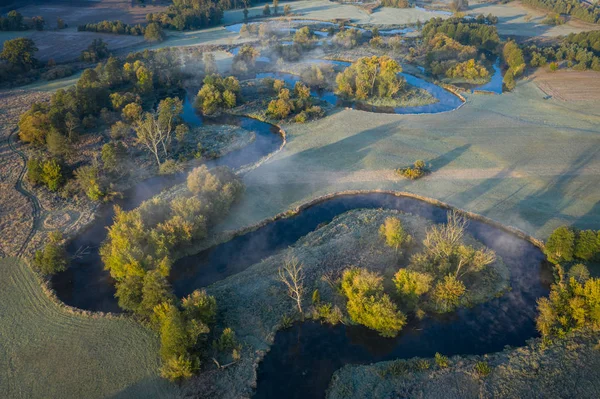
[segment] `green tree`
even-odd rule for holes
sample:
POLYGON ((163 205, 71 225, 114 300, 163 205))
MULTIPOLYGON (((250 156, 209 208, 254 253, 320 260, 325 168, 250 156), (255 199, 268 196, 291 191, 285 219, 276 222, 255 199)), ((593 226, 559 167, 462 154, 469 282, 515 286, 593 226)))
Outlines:
POLYGON ((464 284, 453 275, 448 275, 442 280, 437 283, 434 289, 433 296, 438 308, 442 312, 448 312, 453 310, 459 306, 461 297, 465 294, 466 288, 464 284))
POLYGON ((187 319, 192 320, 197 320, 207 325, 213 324, 216 320, 217 308, 217 303, 215 298, 207 294, 205 290, 196 290, 182 300, 182 305, 183 311, 187 319))
POLYGON ((46 142, 46 136, 50 130, 51 126, 51 121, 47 114, 36 107, 33 107, 22 115, 19 121, 19 137, 22 141, 39 145, 44 145, 46 142))
POLYGON ((402 312, 398 311, 396 306, 383 291, 383 278, 375 273, 369 271, 365 269, 353 268, 345 271, 342 277, 342 291, 348 300, 347 305, 348 314, 353 321, 360 324, 377 331, 383 336, 388 337, 392 337, 396 336, 406 323, 406 317, 402 312))
POLYGON ((64 182, 64 177, 62 172, 62 168, 58 161, 54 159, 49 159, 43 163, 42 168, 42 182, 47 186, 50 191, 57 191, 64 182))
POLYGON ((397 252, 404 245, 409 245, 412 241, 412 236, 406 232, 401 222, 398 218, 392 217, 388 217, 385 221, 380 227, 379 232, 380 236, 385 240, 387 246, 392 247, 397 252))
POLYGON ((175 299, 171 291, 171 288, 166 278, 162 275, 160 270, 152 270, 147 272, 143 278, 142 293, 142 298, 137 313, 146 316, 152 315, 155 307, 161 303, 171 301, 175 299))
POLYGON ((575 264, 577 265, 574 265, 569 269, 568 274, 569 278, 574 278, 578 283, 583 284, 590 278, 590 274, 588 268, 583 264, 575 264))
POLYGON ((278 10, 279 10, 278 8, 279 0, 273 0, 273 9, 274 15, 278 15, 278 10))
POLYGON ((142 107, 138 104, 134 102, 129 104, 128 104, 123 108, 122 115, 124 118, 131 122, 135 122, 140 120, 142 115, 142 107))
POLYGON ((165 38, 165 34, 161 27, 158 23, 153 22, 149 24, 146 27, 144 35, 145 40, 151 42, 160 42, 164 40, 165 38))
POLYGON ((64 247, 62 234, 57 231, 49 233, 48 237, 49 241, 42 250, 36 251, 33 262, 34 267, 44 275, 51 275, 66 270, 68 263, 68 256, 64 247))
POLYGON ((574 257, 580 259, 588 261, 590 260, 600 252, 600 240, 598 236, 595 231, 589 230, 579 231, 576 236, 574 250, 574 257))
POLYGON ((101 156, 104 168, 110 172, 119 172, 123 169, 123 164, 127 154, 127 151, 124 145, 120 142, 112 143, 108 143, 103 146, 101 150, 101 156))
POLYGON ((574 232, 566 226, 561 226, 553 231, 546 243, 545 252, 549 259, 554 262, 569 261, 573 260, 575 237, 574 232))
POLYGON ((65 136, 55 130, 51 130, 46 136, 46 142, 48 151, 53 155, 57 156, 68 155, 71 151, 71 147, 69 142, 65 136))
POLYGON ((284 14, 285 16, 289 16, 291 14, 292 10, 290 5, 289 4, 285 4, 287 5, 284 5, 284 14))
POLYGON ((34 53, 38 51, 38 49, 33 41, 27 38, 15 38, 4 42, 3 49, 0 55, 0 59, 4 60, 13 66, 23 71, 27 71, 29 70, 37 65, 37 61, 34 57, 34 53))
POLYGON ((398 293, 408 305, 415 305, 419 297, 429 292, 433 281, 433 277, 427 273, 423 273, 402 268, 396 273, 393 279, 395 285, 398 293))
POLYGON ((94 201, 100 200, 105 194, 100 182, 99 175, 99 171, 97 167, 93 165, 85 165, 78 168, 75 172, 75 177, 78 184, 81 190, 86 193, 87 196, 94 201))

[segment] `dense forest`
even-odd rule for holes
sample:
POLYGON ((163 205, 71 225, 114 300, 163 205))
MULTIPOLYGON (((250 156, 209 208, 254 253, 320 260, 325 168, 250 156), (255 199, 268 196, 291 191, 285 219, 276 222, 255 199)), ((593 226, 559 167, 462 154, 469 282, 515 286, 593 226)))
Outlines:
POLYGON ((559 14, 567 14, 584 21, 592 23, 600 23, 600 6, 596 5, 586 4, 579 0, 523 0, 524 4, 549 10, 559 14))

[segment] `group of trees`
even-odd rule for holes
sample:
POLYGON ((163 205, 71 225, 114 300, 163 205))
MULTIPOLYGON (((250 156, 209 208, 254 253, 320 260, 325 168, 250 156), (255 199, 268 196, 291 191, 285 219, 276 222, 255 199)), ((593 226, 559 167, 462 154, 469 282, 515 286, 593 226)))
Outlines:
POLYGON ((231 8, 231 0, 221 0, 218 3, 212 0, 173 0, 173 4, 169 6, 166 11, 154 14, 147 14, 146 18, 148 22, 154 22, 166 29, 184 30, 197 29, 218 25, 223 17, 223 10, 231 8))
POLYGON ((323 116, 323 110, 318 106, 313 105, 313 99, 311 95, 309 87, 301 82, 295 84, 293 92, 286 88, 284 82, 280 80, 273 80, 267 79, 264 83, 271 91, 277 93, 277 99, 272 100, 268 105, 266 112, 267 116, 274 119, 285 119, 293 115, 296 122, 303 123, 310 119, 323 116))
POLYGON ((361 43, 362 37, 362 32, 356 29, 351 28, 349 29, 343 28, 334 36, 333 41, 334 44, 344 48, 349 49, 353 48, 357 46, 361 43))
POLYGON ((562 266, 557 266, 559 273, 558 281, 552 285, 549 296, 538 299, 538 315, 536 321, 537 329, 545 339, 562 338, 571 331, 588 326, 596 329, 600 328, 600 278, 590 278, 589 272, 584 264, 576 264, 569 269, 567 276, 562 273, 562 266))
POLYGON ((474 46, 479 49, 494 51, 500 42, 496 27, 486 19, 467 20, 460 18, 450 18, 445 20, 440 18, 433 18, 424 25, 422 33, 425 40, 429 41, 439 33, 441 33, 457 41, 463 45, 470 46, 474 46))
POLYGON ((452 67, 446 71, 446 76, 449 78, 463 78, 467 80, 474 81, 484 79, 489 77, 489 72, 486 67, 482 65, 478 62, 471 58, 470 60, 457 64, 452 67))
POLYGON ((540 67, 545 65, 549 62, 553 64, 555 70, 558 68, 558 62, 567 61, 567 66, 577 70, 582 70, 591 69, 596 71, 600 71, 600 31, 592 31, 575 34, 571 34, 561 40, 558 45, 552 44, 541 46, 533 44, 527 46, 523 46, 524 55, 529 65, 533 67, 540 67))
POLYGON ((400 168, 395 171, 398 175, 402 176, 411 180, 415 180, 420 178, 426 175, 430 171, 426 167, 425 162, 421 160, 417 160, 414 164, 415 165, 404 168, 400 168))
POLYGON ((28 71, 38 66, 38 62, 34 55, 38 50, 33 41, 27 38, 15 38, 4 42, 3 49, 0 55, 0 59, 4 60, 13 71, 17 73, 20 73, 28 71))
POLYGON ((107 191, 107 179, 109 175, 122 172, 121 163, 125 160, 127 151, 118 141, 131 132, 133 126, 137 128, 139 145, 146 146, 144 122, 155 121, 159 130, 158 157, 167 157, 174 129, 176 134, 178 123, 177 117, 181 110, 181 102, 177 99, 168 98, 159 104, 156 112, 144 115, 143 108, 153 110, 158 99, 167 91, 180 86, 180 77, 177 71, 178 58, 172 57, 169 50, 152 53, 132 54, 124 61, 112 58, 92 69, 86 69, 74 87, 54 93, 48 103, 36 103, 22 115, 19 124, 19 136, 21 140, 31 145, 37 152, 28 165, 28 178, 34 184, 42 184, 55 192, 66 182, 65 189, 79 189, 95 200, 100 199, 107 191), (70 184, 71 171, 68 165, 80 135, 98 126, 111 126, 111 136, 114 141, 109 143, 102 149, 101 164, 84 165, 85 169, 72 171, 76 186, 70 184))
POLYGON ((427 66, 432 74, 439 77, 447 76, 448 71, 452 70, 459 64, 475 58, 477 55, 477 47, 470 45, 464 45, 443 33, 437 33, 431 38, 427 42, 426 56, 425 61, 427 66))
POLYGON ((110 53, 108 49, 108 44, 101 39, 99 38, 93 40, 89 47, 81 53, 80 60, 86 62, 95 63, 100 61, 109 57, 110 53))
POLYGON ((566 14, 587 22, 594 23, 600 23, 600 6, 582 2, 578 0, 524 0, 523 3, 534 7, 550 10, 558 14, 566 14))
POLYGON ((510 40, 503 46, 503 57, 504 61, 508 66, 508 68, 503 79, 504 85, 508 90, 512 90, 516 84, 515 79, 521 75, 522 75, 526 66, 523 52, 517 43, 511 40, 510 40))
POLYGON ((584 261, 594 260, 600 256, 600 231, 586 230, 574 230, 566 226, 561 226, 553 231, 546 243, 545 248, 545 253, 550 261, 556 263, 571 262, 575 260, 584 261))
MULTIPOLYGON (((392 280, 395 290, 391 295, 385 292, 382 276, 366 269, 352 268, 345 271, 342 276, 341 291, 346 296, 348 314, 353 321, 380 332, 384 336, 396 336, 406 323, 405 313, 423 314, 424 309, 436 312, 450 312, 465 303, 465 295, 470 288, 486 280, 484 273, 489 265, 496 261, 496 253, 486 248, 478 248, 465 244, 464 237, 467 223, 465 218, 456 212, 450 212, 447 223, 433 226, 427 230, 423 251, 413 255, 408 265, 397 272, 392 280)), ((388 217, 380 228, 379 232, 386 245, 394 249, 398 257, 402 254, 414 244, 413 238, 398 218, 388 217)))
MULTIPOLYGON (((6 17, 0 15, 0 31, 23 31, 32 28, 40 31, 44 29, 46 22, 43 17, 39 16, 35 16, 29 19, 29 20, 26 24, 24 17, 20 13, 15 10, 13 10, 7 13, 6 17)), ((57 22, 57 28, 62 29, 66 27, 66 25, 62 19, 58 17, 57 22)))
POLYGON ((68 263, 68 255, 64 245, 64 240, 62 234, 57 231, 49 233, 48 238, 48 242, 43 249, 36 251, 34 256, 33 263, 34 268, 44 275, 51 275, 66 270, 68 263))
POLYGON ((382 98, 392 98, 405 88, 405 80, 397 74, 403 71, 399 63, 387 56, 373 56, 360 58, 336 77, 337 89, 337 93, 347 98, 360 100, 364 100, 377 97, 382 98))
POLYGON ((232 63, 232 68, 235 73, 241 74, 246 73, 254 69, 256 62, 256 60, 260 53, 257 49, 249 45, 245 45, 240 48, 238 52, 234 57, 232 63))
POLYGON ((206 237, 209 227, 226 214, 243 192, 243 184, 228 168, 207 169, 204 165, 190 172, 187 181, 187 188, 170 200, 158 197, 145 202, 137 209, 128 212, 116 207, 113 225, 108 228, 108 236, 100 250, 102 261, 116 283, 116 295, 120 307, 135 314, 148 321, 159 331, 161 339, 162 376, 173 380, 190 377, 199 365, 199 336, 209 333, 209 325, 213 324, 216 312, 216 301, 203 291, 195 291, 180 302, 175 298, 168 280, 173 259, 173 252, 196 240, 206 237))
POLYGON ((213 115, 225 109, 230 109, 236 106, 240 97, 240 86, 239 82, 235 77, 231 76, 224 78, 217 74, 209 75, 204 78, 203 85, 198 93, 195 104, 196 108, 200 109, 205 115, 213 115))
POLYGON ((381 6, 385 7, 400 8, 406 8, 410 7, 410 3, 409 0, 382 0, 381 5, 381 6))
POLYGON ((110 21, 106 20, 96 23, 90 23, 78 26, 78 31, 99 32, 104 33, 121 34, 137 36, 144 36, 147 41, 164 41, 165 35, 160 24, 153 22, 149 23, 146 27, 140 24, 134 25, 125 24, 121 21, 110 21))

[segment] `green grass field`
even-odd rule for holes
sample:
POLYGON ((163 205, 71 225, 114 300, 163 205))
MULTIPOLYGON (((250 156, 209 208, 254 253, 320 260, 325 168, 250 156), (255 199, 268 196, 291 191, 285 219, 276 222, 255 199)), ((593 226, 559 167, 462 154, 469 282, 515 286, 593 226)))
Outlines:
POLYGON ((52 302, 42 290, 39 280, 28 266, 18 259, 0 259, 0 354, 0 398, 145 398, 156 397, 167 398, 176 396, 176 387, 158 377, 158 339, 153 333, 132 320, 95 317, 74 314, 52 302))

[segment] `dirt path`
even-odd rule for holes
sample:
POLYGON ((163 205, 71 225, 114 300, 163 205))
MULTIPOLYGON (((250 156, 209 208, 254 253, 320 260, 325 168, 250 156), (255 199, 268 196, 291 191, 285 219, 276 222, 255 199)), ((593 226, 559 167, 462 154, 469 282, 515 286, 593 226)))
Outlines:
MULTIPOLYGON (((27 235, 14 255, 18 257, 22 257, 24 251, 36 232, 39 224, 41 212, 41 206, 36 196, 35 196, 23 187, 23 179, 27 170, 27 158, 24 152, 18 149, 18 144, 15 143, 15 137, 18 129, 14 128, 7 140, 9 149, 20 158, 22 162, 18 176, 14 186, 15 190, 21 195, 25 197, 32 207, 31 216, 33 220, 31 227, 27 235)), ((5 256, 5 255, 0 249, 0 256, 5 256)))

